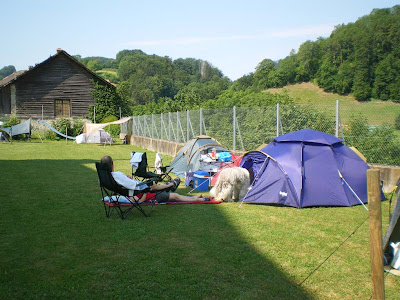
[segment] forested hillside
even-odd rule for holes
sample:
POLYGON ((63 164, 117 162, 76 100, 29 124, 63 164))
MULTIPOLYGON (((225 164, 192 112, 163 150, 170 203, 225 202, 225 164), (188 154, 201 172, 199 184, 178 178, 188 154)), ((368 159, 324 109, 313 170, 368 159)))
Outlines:
POLYGON ((393 8, 373 10, 369 15, 361 18, 354 23, 336 26, 330 37, 325 39, 321 38, 316 41, 307 41, 300 46, 297 54, 293 51, 275 67, 275 63, 268 59, 263 60, 257 67, 255 73, 242 77, 232 85, 240 89, 244 87, 254 87, 260 89, 279 87, 287 84, 314 81, 324 90, 341 94, 352 93, 357 100, 365 101, 373 98, 400 101, 400 6, 394 6, 393 8))
POLYGON ((7 76, 8 76, 15 72, 16 70, 14 66, 10 65, 11 66, 6 66, 1 69, 0 70, 0 80, 7 76))
MULTIPOLYGON (((94 71, 105 70, 115 67, 117 76, 114 80, 105 77, 117 85, 118 94, 123 98, 132 106, 156 106, 160 112, 178 109, 184 109, 189 103, 191 107, 198 105, 208 99, 213 99, 223 91, 229 88, 231 83, 229 79, 223 76, 222 72, 206 61, 192 58, 181 58, 174 60, 168 57, 163 57, 155 55, 149 55, 140 50, 123 50, 116 55, 116 59, 112 61, 98 58, 81 58, 75 55, 83 64, 94 71)), ((104 76, 104 72, 99 75, 104 76)))

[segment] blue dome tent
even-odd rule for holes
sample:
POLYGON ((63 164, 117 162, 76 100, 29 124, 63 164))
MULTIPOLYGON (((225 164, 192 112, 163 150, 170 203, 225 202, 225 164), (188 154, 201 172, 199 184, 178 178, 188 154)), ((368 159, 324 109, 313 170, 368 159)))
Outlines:
POLYGON ((250 151, 243 156, 241 166, 248 169, 252 177, 251 189, 241 201, 251 203, 265 203, 297 207, 297 208, 319 206, 350 206, 367 203, 367 185, 366 172, 369 167, 355 152, 345 145, 342 140, 325 133, 309 129, 305 129, 286 134, 275 138, 272 142, 258 151, 250 151))

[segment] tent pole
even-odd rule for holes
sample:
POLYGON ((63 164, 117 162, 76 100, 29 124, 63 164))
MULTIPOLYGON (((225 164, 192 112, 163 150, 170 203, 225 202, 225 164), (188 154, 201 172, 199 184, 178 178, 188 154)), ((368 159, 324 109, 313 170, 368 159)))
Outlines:
POLYGON ((348 187, 353 194, 356 198, 363 206, 368 212, 368 209, 361 200, 355 192, 347 182, 344 178, 339 170, 338 171, 340 177, 343 181, 348 187))
POLYGON ((302 202, 303 184, 303 179, 304 169, 303 154, 304 144, 302 141, 300 151, 301 151, 300 155, 301 159, 301 174, 300 187, 299 204, 299 208, 303 207, 302 206, 302 202))

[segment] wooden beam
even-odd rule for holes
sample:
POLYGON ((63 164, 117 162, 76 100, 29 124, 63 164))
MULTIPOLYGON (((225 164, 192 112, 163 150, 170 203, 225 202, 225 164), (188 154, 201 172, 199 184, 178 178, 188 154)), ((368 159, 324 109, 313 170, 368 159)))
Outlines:
POLYGON ((380 171, 376 169, 369 169, 367 172, 367 185, 369 209, 369 223, 370 245, 371 272, 372 288, 372 295, 373 299, 385 299, 384 280, 383 255, 382 242, 382 220, 381 209, 380 186, 380 171))

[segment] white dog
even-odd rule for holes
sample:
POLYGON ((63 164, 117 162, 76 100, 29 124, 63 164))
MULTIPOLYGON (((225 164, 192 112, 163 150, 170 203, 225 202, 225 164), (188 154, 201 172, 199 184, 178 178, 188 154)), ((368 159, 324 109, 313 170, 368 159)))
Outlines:
POLYGON ((210 196, 217 200, 222 200, 228 202, 237 201, 246 195, 250 182, 250 176, 248 170, 244 168, 238 167, 233 167, 231 168, 226 168, 221 171, 218 177, 215 185, 210 191, 210 196))

